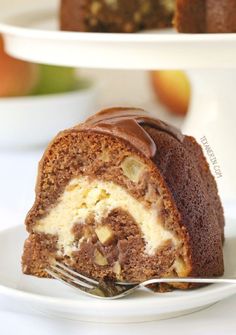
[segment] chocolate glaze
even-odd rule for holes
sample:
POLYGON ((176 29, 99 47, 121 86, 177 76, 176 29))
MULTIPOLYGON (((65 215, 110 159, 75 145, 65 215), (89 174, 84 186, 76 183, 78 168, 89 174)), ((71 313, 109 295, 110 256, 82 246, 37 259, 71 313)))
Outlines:
POLYGON ((85 130, 94 131, 102 133, 107 133, 123 139, 143 153, 146 157, 151 158, 155 156, 156 152, 156 144, 143 126, 148 125, 157 129, 168 133, 181 143, 185 136, 177 129, 167 124, 152 116, 145 111, 141 109, 119 107, 105 110, 98 113, 91 117, 82 125, 82 129, 85 130))

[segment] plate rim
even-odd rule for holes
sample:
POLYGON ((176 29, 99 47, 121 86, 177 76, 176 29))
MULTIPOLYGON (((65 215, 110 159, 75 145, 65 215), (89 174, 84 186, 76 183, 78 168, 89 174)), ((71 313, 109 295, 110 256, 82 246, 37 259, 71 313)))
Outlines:
POLYGON ((51 23, 55 23, 56 13, 58 13, 56 1, 50 2, 43 0, 36 4, 30 2, 30 7, 24 0, 20 7, 0 13, 0 32, 2 31, 5 41, 5 47, 7 52, 14 57, 20 59, 38 63, 96 69, 119 69, 134 70, 177 69, 231 69, 236 67, 236 33, 220 34, 188 34, 176 33, 173 29, 167 30, 149 31, 134 33, 109 33, 75 32, 55 30, 51 23), (95 52, 98 57, 93 57, 95 52))
POLYGON ((73 41, 101 42, 118 43, 181 43, 179 42, 186 43, 209 43, 236 42, 236 33, 194 34, 173 32, 173 29, 165 29, 165 32, 172 31, 172 33, 156 33, 152 32, 138 33, 110 33, 88 32, 62 31, 58 30, 42 29, 34 27, 24 26, 23 25, 11 23, 20 18, 27 20, 27 16, 36 15, 34 12, 39 11, 49 14, 51 12, 50 19, 54 18, 55 6, 48 4, 46 8, 39 7, 35 6, 35 9, 24 13, 23 12, 16 14, 8 15, 0 19, 0 31, 6 34, 16 35, 22 37, 35 37, 49 40, 54 39, 54 40, 73 41))
MULTIPOLYGON (((50 296, 46 295, 41 295, 37 293, 26 292, 19 289, 6 286, 0 283, 0 294, 14 298, 19 298, 26 302, 35 302, 45 304, 52 306, 56 306, 60 305, 74 307, 78 308, 81 307, 86 308, 91 307, 91 303, 93 304, 93 308, 100 307, 109 307, 109 310, 115 310, 126 301, 127 305, 126 307, 131 308, 137 306, 137 299, 129 299, 125 300, 123 299, 113 300, 91 299, 73 300, 69 298, 55 297, 50 296)), ((217 292, 225 295, 221 298, 217 298, 214 302, 216 302, 224 299, 235 294, 236 294, 235 284, 212 284, 211 287, 217 288, 217 292)), ((183 309, 186 309, 186 304, 190 302, 193 298, 192 294, 187 296, 163 296, 159 293, 158 298, 163 298, 162 302, 166 300, 164 303, 166 307, 171 301, 173 303, 182 301, 183 305, 184 305, 183 309)), ((24 230, 23 229, 25 225, 19 224, 12 227, 0 230, 0 236, 8 233, 8 234, 20 229, 24 230)), ((200 288, 198 291, 198 301, 210 296, 214 295, 214 290, 205 290, 200 292, 200 288)), ((141 302, 143 307, 153 305, 154 299, 150 300, 146 300, 141 302)), ((197 308, 198 307, 204 306, 207 304, 203 304, 198 304, 197 308)), ((181 310, 178 306, 177 310, 181 310)))

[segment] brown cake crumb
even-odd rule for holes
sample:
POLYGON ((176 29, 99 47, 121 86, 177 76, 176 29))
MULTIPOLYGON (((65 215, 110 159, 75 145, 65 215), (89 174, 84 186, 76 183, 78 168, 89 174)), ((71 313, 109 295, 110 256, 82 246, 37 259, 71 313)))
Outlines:
POLYGON ((62 0, 60 13, 61 23, 61 29, 63 30, 89 32, 117 32, 130 33, 144 29, 163 28, 171 26, 174 9, 174 0, 122 0, 62 0))
MULTIPOLYGON (((141 110, 119 108, 106 111, 91 118, 83 124, 59 134, 49 146, 41 160, 36 190, 36 200, 26 219, 26 224, 29 236, 25 244, 23 259, 23 272, 41 277, 46 276, 44 269, 57 258, 82 273, 97 279, 120 280, 137 282, 155 277, 182 276, 206 277, 222 275, 224 270, 223 257, 224 223, 223 211, 216 184, 200 146, 192 137, 184 136, 176 129, 150 116, 141 110)), ((162 291, 171 287, 188 288, 193 286, 186 284, 171 284, 158 287, 162 291)))
POLYGON ((188 33, 232 33, 236 32, 236 1, 234 0, 177 0, 176 5, 175 23, 176 27, 179 32, 188 33))

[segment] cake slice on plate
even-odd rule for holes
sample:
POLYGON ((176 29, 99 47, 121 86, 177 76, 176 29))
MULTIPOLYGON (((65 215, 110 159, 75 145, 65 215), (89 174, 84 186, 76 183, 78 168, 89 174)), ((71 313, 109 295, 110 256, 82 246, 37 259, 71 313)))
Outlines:
MULTIPOLYGON (((59 134, 48 147, 41 161, 36 189, 36 200, 26 219, 26 225, 29 236, 25 243, 23 258, 23 273, 47 278, 45 269, 56 260, 62 261, 81 273, 93 278, 137 282, 155 277, 182 276, 204 277, 222 275, 224 270, 223 261, 224 216, 216 184, 200 147, 192 137, 182 135, 178 130, 151 116, 142 110, 126 108, 116 108, 101 112, 90 118, 86 122, 59 134)), ((173 284, 170 286, 186 288, 191 286, 173 284)))

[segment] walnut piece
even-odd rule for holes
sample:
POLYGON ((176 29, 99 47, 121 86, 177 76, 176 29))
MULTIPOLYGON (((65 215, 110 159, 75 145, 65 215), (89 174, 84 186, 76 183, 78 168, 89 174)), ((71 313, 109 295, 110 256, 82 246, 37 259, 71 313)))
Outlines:
POLYGON ((112 230, 109 226, 100 226, 95 229, 95 232, 99 240, 103 245, 107 244, 113 240, 114 236, 114 234, 112 230))
POLYGON ((132 181, 136 183, 140 180, 141 175, 142 175, 145 169, 145 165, 140 161, 136 158, 129 156, 131 157, 126 157, 121 164, 121 167, 123 171, 124 175, 132 181))

